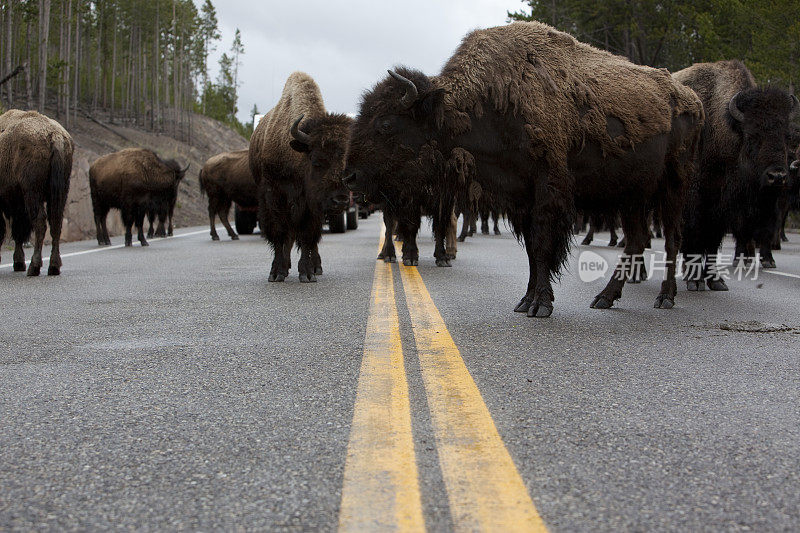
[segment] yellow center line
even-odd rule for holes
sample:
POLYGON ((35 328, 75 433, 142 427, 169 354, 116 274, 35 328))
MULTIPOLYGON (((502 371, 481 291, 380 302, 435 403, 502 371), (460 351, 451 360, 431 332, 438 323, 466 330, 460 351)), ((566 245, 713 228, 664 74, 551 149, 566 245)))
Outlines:
POLYGON ((340 531, 380 531, 384 530, 425 531, 412 434, 408 388, 403 358, 391 263, 377 262, 375 272, 365 339, 364 351, 346 460, 339 523, 340 531))
POLYGON ((547 531, 545 526, 498 432, 488 409, 457 348, 416 267, 401 266, 400 270, 407 303, 411 318, 443 476, 448 495, 451 513, 455 529, 460 531, 547 531))

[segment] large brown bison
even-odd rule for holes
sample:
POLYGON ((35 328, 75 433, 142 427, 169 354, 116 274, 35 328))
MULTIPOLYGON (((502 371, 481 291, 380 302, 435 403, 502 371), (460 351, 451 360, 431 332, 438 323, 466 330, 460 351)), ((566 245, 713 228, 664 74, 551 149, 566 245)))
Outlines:
POLYGON ((107 213, 114 207, 120 210, 122 219, 126 229, 125 246, 132 246, 132 227, 135 223, 138 230, 138 239, 143 247, 148 245, 143 230, 144 218, 148 212, 167 213, 173 204, 178 186, 188 167, 183 168, 173 159, 163 160, 151 150, 136 148, 128 148, 98 158, 91 166, 89 172, 90 188, 99 245, 111 245, 106 224, 107 213))
POLYGON ((619 212, 628 241, 624 255, 605 289, 593 300, 592 307, 609 308, 620 296, 625 281, 633 272, 633 257, 642 254, 647 237, 644 231, 647 212, 657 205, 663 212, 669 270, 654 306, 672 308, 676 292, 675 261, 679 244, 682 205, 703 118, 702 105, 692 91, 673 80, 667 71, 643 67, 576 41, 573 37, 540 23, 529 22, 475 31, 467 35, 439 76, 429 77, 418 71, 401 67, 365 94, 352 133, 345 183, 354 190, 364 191, 368 198, 395 198, 407 190, 431 188, 445 194, 454 194, 474 180, 493 193, 528 252, 530 275, 527 291, 515 310, 544 318, 552 313, 554 297, 551 282, 567 259, 576 207, 593 212, 619 212))
POLYGON ((250 170, 248 149, 232 152, 227 152, 216 155, 207 160, 200 172, 199 179, 201 191, 208 195, 208 206, 211 240, 219 240, 216 228, 215 217, 219 216, 231 239, 235 240, 239 238, 229 223, 228 218, 231 205, 233 201, 243 208, 258 207, 258 189, 250 170))
POLYGON ((0 116, 0 248, 4 239, 6 231, 4 216, 10 220, 12 237, 15 242, 12 268, 16 271, 25 271, 25 259, 23 245, 30 237, 32 230, 35 234, 34 250, 27 272, 28 276, 39 276, 42 264, 42 248, 46 230, 49 222, 52 244, 48 275, 59 275, 62 264, 59 247, 64 210, 69 188, 74 147, 73 139, 60 124, 34 111, 11 110, 0 116))
POLYGON ((716 255, 726 231, 732 231, 736 239, 736 257, 748 256, 746 246, 754 239, 759 247, 764 267, 774 267, 771 247, 778 216, 777 202, 787 181, 791 119, 798 110, 798 98, 778 88, 757 86, 751 73, 739 60, 696 64, 674 74, 675 79, 693 89, 702 100, 706 116, 698 157, 698 171, 691 185, 686 207, 682 252, 692 266, 686 272, 688 290, 703 290, 706 284, 713 290, 728 290, 727 286, 714 267, 716 255))
POLYGON ((272 282, 284 281, 290 269, 290 255, 293 244, 297 242, 301 255, 298 265, 301 282, 315 282, 322 269, 318 248, 326 213, 344 210, 350 201, 349 192, 343 187, 341 179, 351 119, 345 115, 326 112, 319 88, 312 78, 305 73, 295 72, 289 76, 280 99, 274 108, 261 119, 251 138, 249 161, 252 174, 258 186, 259 218, 262 234, 274 250, 275 255, 268 279, 272 282))

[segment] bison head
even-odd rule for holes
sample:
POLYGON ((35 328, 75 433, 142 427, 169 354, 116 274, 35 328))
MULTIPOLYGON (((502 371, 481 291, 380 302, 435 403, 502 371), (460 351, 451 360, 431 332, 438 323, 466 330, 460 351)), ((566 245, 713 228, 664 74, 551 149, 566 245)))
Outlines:
POLYGON ((305 155, 309 162, 308 189, 325 211, 342 212, 349 204, 350 196, 342 181, 347 145, 352 119, 345 115, 329 113, 320 118, 313 118, 303 121, 303 114, 296 119, 290 130, 292 138, 290 145, 294 150, 305 155))
POLYGON ((359 113, 352 128, 344 181, 345 185, 352 190, 363 193, 368 202, 394 204, 401 197, 413 196, 418 197, 429 194, 433 181, 441 172, 444 165, 439 140, 442 125, 444 90, 435 87, 429 78, 418 71, 401 68, 396 71, 389 71, 389 76, 379 83, 363 97, 359 113))
POLYGON ((728 103, 729 124, 741 136, 742 145, 739 157, 739 165, 744 175, 752 184, 761 187, 782 187, 786 185, 788 173, 787 165, 789 154, 792 131, 791 120, 797 111, 800 104, 795 96, 776 88, 756 88, 739 92, 728 103))

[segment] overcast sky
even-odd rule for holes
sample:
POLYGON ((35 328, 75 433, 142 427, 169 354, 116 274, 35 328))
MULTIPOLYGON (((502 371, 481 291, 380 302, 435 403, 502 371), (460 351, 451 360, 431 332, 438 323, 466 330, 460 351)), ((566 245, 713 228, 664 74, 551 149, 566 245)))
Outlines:
POLYGON ((387 69, 400 64, 420 69, 427 74, 436 75, 467 32, 473 29, 506 24, 506 11, 516 11, 527 6, 518 0, 257 0, 215 0, 222 38, 209 61, 212 78, 216 78, 218 57, 229 49, 237 26, 241 31, 245 50, 239 74, 239 119, 246 122, 254 102, 262 113, 268 111, 280 96, 285 80, 292 71, 300 70, 308 73, 318 82, 329 112, 356 112, 363 91, 384 77, 387 69))

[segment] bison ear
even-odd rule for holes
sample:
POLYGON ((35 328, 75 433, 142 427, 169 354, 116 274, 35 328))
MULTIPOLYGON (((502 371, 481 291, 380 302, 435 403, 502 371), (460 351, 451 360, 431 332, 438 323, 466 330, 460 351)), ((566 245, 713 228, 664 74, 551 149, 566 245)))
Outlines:
POLYGON ((416 107, 421 118, 428 118, 433 119, 437 129, 441 128, 444 120, 444 101, 445 89, 438 88, 428 92, 421 97, 418 102, 416 107))
POLYGON ((307 144, 294 139, 289 142, 292 149, 296 151, 301 153, 305 153, 310 152, 310 146, 307 144))

